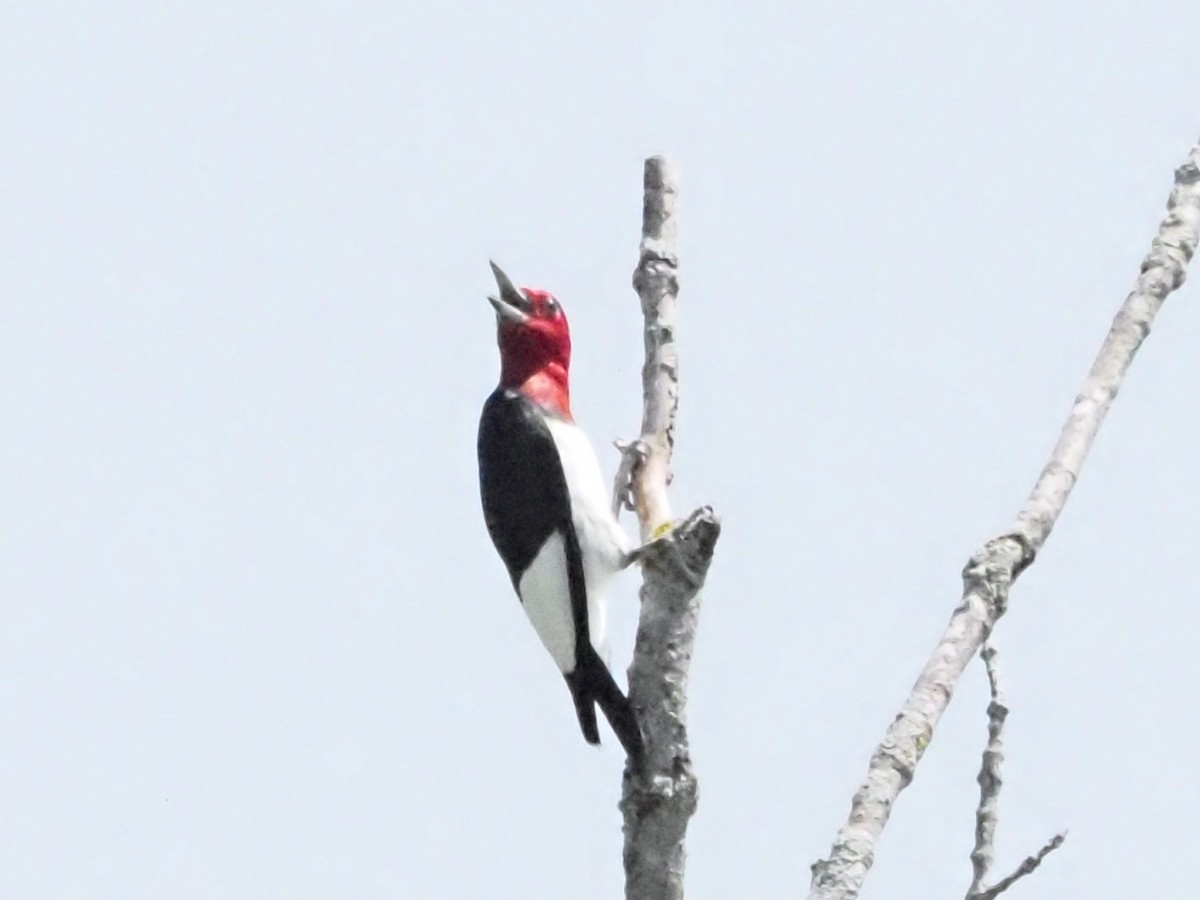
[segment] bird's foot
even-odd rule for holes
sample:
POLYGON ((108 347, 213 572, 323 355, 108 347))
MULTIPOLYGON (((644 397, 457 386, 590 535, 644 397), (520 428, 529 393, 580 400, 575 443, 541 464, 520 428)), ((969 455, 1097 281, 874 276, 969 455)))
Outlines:
POLYGON ((650 540, 626 554, 621 568, 627 568, 634 564, 642 563, 653 557, 662 555, 669 549, 671 542, 671 533, 675 526, 674 522, 667 522, 658 526, 651 535, 650 540))
POLYGON ((684 519, 661 524, 652 533, 649 541, 626 555, 625 566, 635 563, 650 564, 657 569, 662 568, 672 572, 696 589, 702 587, 712 555, 713 546, 720 531, 720 526, 710 507, 705 506, 698 509, 684 519))
POLYGON ((612 510, 614 518, 618 518, 622 509, 634 510, 636 507, 633 489, 633 481, 636 472, 649 456, 650 449, 647 443, 639 439, 630 441, 618 439, 613 442, 622 456, 614 480, 612 510))

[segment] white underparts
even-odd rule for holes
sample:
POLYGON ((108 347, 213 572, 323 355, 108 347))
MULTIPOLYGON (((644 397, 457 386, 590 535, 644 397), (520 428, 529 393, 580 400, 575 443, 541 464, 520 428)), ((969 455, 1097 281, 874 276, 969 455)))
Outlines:
POLYGON ((563 673, 571 673, 575 667, 575 635, 568 584, 567 567, 563 536, 556 531, 545 542, 532 563, 521 577, 518 588, 523 607, 539 637, 563 673))
POLYGON ((628 537, 611 513, 610 501, 595 453, 585 433, 573 423, 547 416, 546 421, 558 451, 570 498, 573 523, 582 553, 588 600, 588 618, 590 642, 607 664, 609 654, 606 639, 606 613, 605 594, 609 581, 620 569, 631 544, 628 537))
MULTIPOLYGON (((612 515, 606 489, 594 451, 585 434, 574 424, 547 415, 545 420, 554 439, 567 485, 571 506, 572 520, 581 549, 587 596, 589 638, 592 645, 607 664, 605 590, 610 579, 621 567, 630 546, 629 538, 612 515)), ((575 669, 575 637, 563 535, 556 532, 550 536, 520 580, 519 591, 524 608, 541 640, 564 674, 575 669)))

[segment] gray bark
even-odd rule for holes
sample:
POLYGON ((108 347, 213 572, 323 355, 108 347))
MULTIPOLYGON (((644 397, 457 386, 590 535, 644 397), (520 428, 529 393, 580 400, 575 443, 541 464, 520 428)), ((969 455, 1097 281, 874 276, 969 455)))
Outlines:
POLYGON ((634 282, 644 315, 643 419, 639 441, 624 445, 620 472, 632 475, 627 493, 618 475, 617 498, 628 496, 636 510, 643 542, 658 539, 644 559, 640 619, 629 677, 629 695, 646 737, 646 756, 640 771, 626 769, 620 806, 624 817, 626 888, 627 900, 677 900, 683 896, 686 827, 697 806, 697 782, 690 759, 685 711, 688 675, 699 610, 699 596, 720 529, 711 509, 704 507, 673 528, 668 493, 679 380, 675 324, 678 260, 675 247, 677 186, 668 161, 656 156, 645 162, 643 230, 634 282))

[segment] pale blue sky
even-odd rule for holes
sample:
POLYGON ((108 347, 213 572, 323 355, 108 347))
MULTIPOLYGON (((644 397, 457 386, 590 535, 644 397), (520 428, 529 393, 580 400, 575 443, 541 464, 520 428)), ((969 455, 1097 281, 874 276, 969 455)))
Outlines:
MULTIPOLYGON (((611 437, 632 435, 639 418, 640 315, 628 281, 636 259, 643 156, 669 153, 682 173, 682 397, 674 498, 679 513, 709 501, 725 518, 696 644, 690 716, 702 802, 690 834, 689 899, 802 896, 879 739, 959 597, 961 564, 1019 508, 1161 217, 1173 170, 1197 136, 1197 4, 1073 3, 531 3, 59 4, 0 4, 0 893, 8 900, 95 898, 613 898, 621 895, 618 743, 583 744, 565 687, 522 614, 479 515, 474 453, 477 414, 497 375, 487 259, 562 299, 575 331, 574 408, 612 473, 611 437)), ((1194 890, 1197 710, 1196 460, 1200 454, 1196 291, 1189 284, 1160 316, 1052 541, 1020 583, 997 635, 1011 704, 997 875, 1065 826, 1072 834, 1019 897, 1189 896, 1194 890)), ((974 665, 882 842, 864 898, 960 897, 967 884, 986 695, 974 665)), ((623 670, 635 620, 635 577, 613 591, 614 659, 623 670)))

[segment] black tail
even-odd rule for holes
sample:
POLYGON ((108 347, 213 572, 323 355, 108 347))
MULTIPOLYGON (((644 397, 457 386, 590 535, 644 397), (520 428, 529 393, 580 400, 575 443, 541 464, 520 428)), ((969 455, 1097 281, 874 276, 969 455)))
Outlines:
POLYGON ((564 677, 571 691, 580 725, 586 741, 591 744, 600 744, 595 707, 597 703, 632 761, 640 761, 644 751, 643 737, 633 709, 599 656, 591 645, 585 645, 577 655, 576 668, 564 677))

